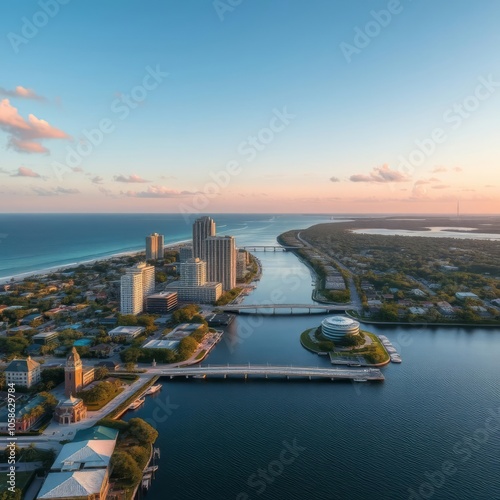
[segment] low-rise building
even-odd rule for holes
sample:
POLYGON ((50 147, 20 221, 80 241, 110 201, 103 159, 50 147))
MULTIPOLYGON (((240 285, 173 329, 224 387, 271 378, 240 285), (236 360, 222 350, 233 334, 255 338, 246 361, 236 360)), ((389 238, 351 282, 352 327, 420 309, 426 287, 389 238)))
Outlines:
POLYGON ((455 295, 457 299, 461 300, 470 299, 478 300, 479 298, 477 295, 471 292, 457 292, 455 295))
POLYGON ((150 295, 146 299, 146 312, 153 314, 166 314, 172 311, 177 308, 178 302, 178 293, 174 291, 171 292, 165 291, 150 295))
POLYGON ((455 312, 453 307, 446 301, 441 301, 436 304, 438 310, 442 315, 449 316, 454 315, 455 312))
POLYGON ((5 371, 5 378, 7 384, 11 383, 28 388, 38 383, 41 379, 40 368, 40 364, 29 357, 26 359, 15 359, 10 362, 5 371))
POLYGON ((63 425, 75 423, 85 419, 87 415, 87 408, 82 399, 74 397, 71 394, 68 399, 60 401, 56 407, 54 413, 54 420, 63 425))
POLYGON ((58 332, 50 331, 52 332, 45 332, 39 333, 33 336, 32 340, 34 344, 43 345, 54 345, 58 343, 58 332))
POLYGON ((131 340, 139 336, 145 331, 145 327, 135 326, 119 326, 110 331, 109 334, 112 337, 125 336, 127 340, 131 340))

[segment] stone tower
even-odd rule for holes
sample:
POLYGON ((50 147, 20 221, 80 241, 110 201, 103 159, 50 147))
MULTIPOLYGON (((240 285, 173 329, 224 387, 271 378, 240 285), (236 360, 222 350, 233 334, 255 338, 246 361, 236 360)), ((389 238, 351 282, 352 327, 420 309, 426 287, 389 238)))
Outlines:
POLYGON ((72 395, 76 395, 83 387, 83 376, 82 363, 79 354, 74 346, 67 358, 66 362, 65 371, 65 394, 68 398, 72 395))

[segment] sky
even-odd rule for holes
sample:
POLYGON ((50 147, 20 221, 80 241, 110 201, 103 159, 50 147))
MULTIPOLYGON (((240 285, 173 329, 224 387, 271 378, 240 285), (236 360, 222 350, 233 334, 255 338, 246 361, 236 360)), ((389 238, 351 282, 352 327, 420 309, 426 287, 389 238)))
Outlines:
POLYGON ((455 213, 458 200, 463 214, 500 214, 500 152, 498 134, 500 123, 500 1, 473 2, 462 0, 307 0, 20 0, 3 5, 0 23, 0 212, 329 213, 455 213))

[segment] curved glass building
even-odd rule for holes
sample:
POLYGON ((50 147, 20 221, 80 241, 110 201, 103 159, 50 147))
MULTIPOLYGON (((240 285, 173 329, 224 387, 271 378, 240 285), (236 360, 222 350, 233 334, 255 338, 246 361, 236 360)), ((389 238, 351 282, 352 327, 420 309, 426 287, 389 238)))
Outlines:
POLYGON ((321 330, 323 335, 328 339, 334 341, 341 341, 348 334, 359 334, 360 323, 350 318, 342 316, 332 316, 324 319, 321 324, 321 330))

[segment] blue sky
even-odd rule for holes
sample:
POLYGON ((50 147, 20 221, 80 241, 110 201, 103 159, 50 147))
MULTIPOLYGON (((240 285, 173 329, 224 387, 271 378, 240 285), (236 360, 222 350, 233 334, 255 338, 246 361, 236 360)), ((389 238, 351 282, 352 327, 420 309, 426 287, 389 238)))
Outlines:
POLYGON ((484 2, 403 0, 399 1, 243 0, 233 8, 228 0, 104 1, 46 0, 46 6, 59 11, 51 17, 43 13, 44 1, 25 0, 6 6, 0 21, 0 51, 2 58, 0 97, 4 104, 0 118, 0 211, 206 211, 221 212, 451 212, 460 198, 464 211, 498 213, 500 196, 499 152, 496 145, 499 120, 500 88, 491 83, 475 106, 473 96, 481 82, 500 82, 499 33, 500 3, 490 0, 484 2), (86 142, 84 131, 95 129, 104 118, 113 130, 75 167, 67 161, 68 150, 86 142), (415 141, 428 139, 437 127, 447 136, 419 161, 402 163, 417 147, 415 141), (138 90, 149 68, 168 73, 156 87, 141 94, 138 90), (442 115, 466 99, 473 110, 458 121, 444 120, 442 115), (134 90, 144 99, 130 107, 125 118, 116 111, 117 102, 134 90), (49 123, 50 130, 26 129, 30 114, 49 123), (269 125, 278 112, 292 117, 269 135, 269 125), (238 162, 237 173, 227 174, 229 182, 215 182, 231 161, 238 162), (356 46, 355 33, 372 31, 376 36, 364 35, 366 47, 356 46), (26 37, 26 20, 45 24, 26 37), (372 12, 391 11, 383 27, 372 12), (348 45, 354 50, 348 61, 343 53, 348 45), (247 145, 251 135, 259 138, 257 145, 247 145), (255 154, 241 154, 254 148, 255 154))

